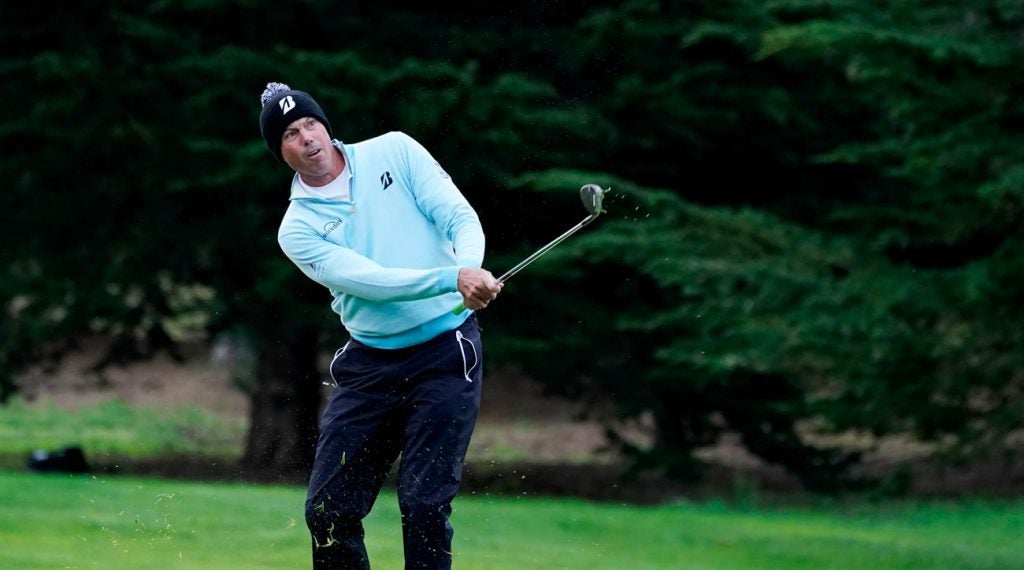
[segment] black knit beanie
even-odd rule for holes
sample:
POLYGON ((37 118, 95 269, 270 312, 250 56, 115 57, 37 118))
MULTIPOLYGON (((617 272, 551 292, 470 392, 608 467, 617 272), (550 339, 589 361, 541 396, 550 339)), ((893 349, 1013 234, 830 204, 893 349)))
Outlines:
POLYGON ((329 136, 333 137, 330 124, 321 108, 313 98, 307 93, 291 89, 287 84, 272 82, 267 85, 260 98, 262 107, 260 115, 260 125, 261 133, 270 151, 279 161, 284 162, 281 152, 282 135, 287 127, 296 120, 306 117, 313 117, 322 123, 326 129, 329 136))

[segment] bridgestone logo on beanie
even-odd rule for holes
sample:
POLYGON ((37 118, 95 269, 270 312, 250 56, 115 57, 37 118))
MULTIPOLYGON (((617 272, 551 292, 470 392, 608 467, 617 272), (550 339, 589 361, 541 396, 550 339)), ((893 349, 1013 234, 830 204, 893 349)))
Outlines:
POLYGON ((280 149, 282 136, 287 126, 296 120, 306 117, 313 117, 323 124, 329 135, 333 137, 330 124, 321 108, 313 98, 307 93, 291 89, 288 85, 282 83, 270 82, 261 95, 262 110, 259 117, 261 133, 269 150, 278 160, 284 162, 280 149))
POLYGON ((279 105, 282 111, 282 114, 286 114, 295 107, 294 99, 290 94, 279 101, 279 105))

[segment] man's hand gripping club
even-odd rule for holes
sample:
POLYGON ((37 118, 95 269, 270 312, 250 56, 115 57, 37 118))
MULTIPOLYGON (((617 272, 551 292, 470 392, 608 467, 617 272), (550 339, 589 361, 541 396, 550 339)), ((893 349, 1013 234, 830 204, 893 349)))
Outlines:
POLYGON ((459 270, 457 287, 459 292, 463 295, 463 307, 473 310, 479 310, 485 308, 490 301, 494 300, 505 284, 499 282, 488 270, 473 268, 463 268, 459 270))

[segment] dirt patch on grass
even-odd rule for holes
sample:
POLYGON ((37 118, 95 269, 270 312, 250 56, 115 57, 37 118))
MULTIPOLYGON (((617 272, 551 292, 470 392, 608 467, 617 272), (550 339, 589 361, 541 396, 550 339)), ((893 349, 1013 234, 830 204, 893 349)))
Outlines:
POLYGON ((20 396, 29 404, 54 405, 64 409, 74 409, 113 400, 119 400, 132 405, 164 407, 191 406, 228 418, 244 418, 248 416, 249 403, 247 395, 232 384, 230 364, 223 360, 219 361, 212 350, 202 343, 182 346, 183 361, 176 361, 166 354, 160 353, 152 359, 123 366, 111 366, 100 372, 92 369, 106 348, 106 341, 100 337, 82 340, 78 351, 68 354, 57 366, 36 366, 19 376, 17 380, 20 396))

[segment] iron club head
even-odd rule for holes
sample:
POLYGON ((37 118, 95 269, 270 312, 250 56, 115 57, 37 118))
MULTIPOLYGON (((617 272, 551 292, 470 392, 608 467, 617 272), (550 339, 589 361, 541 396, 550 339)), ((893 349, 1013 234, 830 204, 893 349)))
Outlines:
POLYGON ((604 211, 602 208, 603 197, 606 190, 595 184, 586 184, 580 188, 580 196, 584 207, 590 215, 595 217, 604 211))

